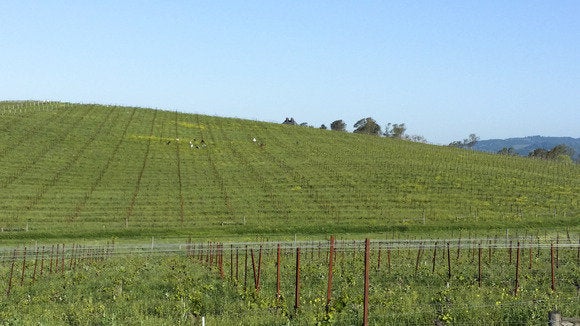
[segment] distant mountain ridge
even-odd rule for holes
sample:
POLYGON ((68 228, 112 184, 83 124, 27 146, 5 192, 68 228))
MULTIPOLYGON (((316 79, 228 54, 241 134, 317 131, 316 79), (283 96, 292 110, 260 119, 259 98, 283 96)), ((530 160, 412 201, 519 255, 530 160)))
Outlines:
POLYGON ((580 157, 580 138, 564 137, 550 137, 535 135, 537 136, 530 136, 518 138, 498 139, 480 140, 474 145, 473 149, 480 151, 497 153, 497 152, 504 148, 508 148, 512 147, 520 156, 526 156, 535 149, 542 148, 549 150, 558 145, 563 144, 574 149, 574 159, 578 160, 580 157))

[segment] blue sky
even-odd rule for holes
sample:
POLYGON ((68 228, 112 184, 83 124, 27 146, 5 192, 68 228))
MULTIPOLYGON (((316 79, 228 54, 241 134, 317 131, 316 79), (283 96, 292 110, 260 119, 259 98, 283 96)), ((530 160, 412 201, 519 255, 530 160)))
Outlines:
POLYGON ((318 127, 341 118, 351 127, 360 118, 373 117, 383 128, 388 123, 406 123, 408 134, 420 134, 433 143, 446 144, 475 133, 483 139, 535 135, 580 137, 580 1, 272 1, 14 1, 0 1, 0 100, 52 100, 87 103, 118 104, 275 122, 282 122, 287 116, 318 127))

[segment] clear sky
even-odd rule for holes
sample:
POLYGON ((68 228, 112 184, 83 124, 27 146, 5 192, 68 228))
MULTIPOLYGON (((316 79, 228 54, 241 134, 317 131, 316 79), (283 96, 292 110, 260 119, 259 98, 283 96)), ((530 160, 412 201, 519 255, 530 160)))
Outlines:
POLYGON ((352 130, 352 125, 361 118, 372 117, 383 127, 388 123, 406 123, 408 134, 420 134, 432 143, 445 144, 475 133, 482 139, 516 137, 534 135, 580 137, 580 0, 472 1, 345 1, 285 0, 265 1, 160 1, 102 0, 96 1, 0 0, 0 100, 46 100, 138 106, 281 123, 288 116, 317 127, 342 118, 352 130))

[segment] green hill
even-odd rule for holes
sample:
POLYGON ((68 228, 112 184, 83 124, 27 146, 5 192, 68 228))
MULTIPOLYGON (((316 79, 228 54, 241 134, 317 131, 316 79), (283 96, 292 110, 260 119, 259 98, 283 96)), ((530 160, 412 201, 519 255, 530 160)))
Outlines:
POLYGON ((579 229, 580 169, 578 165, 495 155, 466 150, 415 143, 399 140, 247 120, 138 108, 47 102, 0 102, 0 237, 34 239, 44 237, 72 238, 193 235, 199 237, 225 236, 238 237, 381 233, 395 231, 428 231, 551 228, 579 229))

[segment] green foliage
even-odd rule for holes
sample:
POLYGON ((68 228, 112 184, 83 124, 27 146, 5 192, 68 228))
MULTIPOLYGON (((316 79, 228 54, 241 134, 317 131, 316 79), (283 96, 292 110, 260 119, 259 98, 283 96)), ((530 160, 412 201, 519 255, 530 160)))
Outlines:
POLYGON ((346 123, 342 120, 336 120, 331 123, 331 130, 336 131, 346 131, 346 123))
POLYGON ((536 149, 528 154, 529 157, 536 158, 560 161, 566 163, 571 163, 574 155, 574 149, 563 144, 561 144, 556 146, 550 150, 548 150, 541 148, 536 149))
POLYGON ((381 128, 373 118, 368 117, 360 120, 354 124, 354 126, 355 130, 352 132, 363 134, 374 135, 376 136, 381 135, 381 128))
POLYGON ((404 138, 405 130, 406 132, 406 127, 404 123, 398 124, 394 124, 388 123, 384 134, 385 136, 395 138, 404 138))
MULTIPOLYGON (((150 257, 126 256, 109 259, 103 263, 92 263, 84 264, 75 270, 68 270, 63 274, 53 274, 25 286, 15 286, 13 292, 0 303, 0 324, 34 324, 40 321, 44 324, 59 324, 63 323, 75 325, 100 324, 129 324, 142 323, 150 325, 182 325, 201 322, 201 316, 217 316, 222 319, 235 321, 243 310, 250 316, 257 313, 258 307, 249 309, 237 291, 202 266, 193 264, 186 257, 174 255, 150 257)), ((265 320, 277 320, 275 316, 265 320)))
POLYGON ((454 141, 448 145, 451 147, 462 148, 466 148, 470 149, 479 141, 479 137, 475 134, 470 134, 468 138, 467 138, 462 141, 454 141))
MULTIPOLYGON (((300 292, 299 309, 295 311, 295 266, 296 250, 290 242, 282 245, 280 264, 280 280, 281 298, 277 298, 277 256, 274 243, 259 243, 263 250, 259 291, 255 290, 252 263, 241 244, 224 245, 222 254, 223 274, 219 271, 215 246, 212 260, 208 260, 208 246, 199 243, 187 250, 167 252, 122 253, 118 247, 112 255, 97 260, 81 259, 71 269, 67 255, 64 272, 48 273, 48 254, 44 266, 45 275, 32 279, 34 259, 27 259, 28 268, 20 285, 20 272, 13 277, 13 290, 0 301, 0 323, 5 324, 98 324, 131 324, 172 325, 199 324, 202 316, 211 324, 269 325, 274 324, 360 324, 363 316, 364 246, 363 241, 338 240, 334 260, 331 300, 327 311, 328 247, 326 242, 301 242, 300 292)), ((577 259, 578 248, 567 246, 578 242, 577 238, 561 239, 556 272, 556 291, 551 291, 550 250, 544 244, 551 239, 542 237, 542 246, 538 236, 517 238, 522 241, 518 293, 514 295, 516 267, 516 238, 511 248, 500 238, 454 240, 448 255, 444 241, 424 243, 421 239, 391 239, 371 242, 370 254, 369 323, 382 325, 403 324, 432 324, 435 319, 450 324, 545 324, 548 312, 556 308, 566 316, 579 316, 580 310, 576 289, 580 270, 577 259), (481 286, 477 279, 481 260, 481 286), (478 247, 484 244, 480 261, 478 247)), ((6 284, 11 260, 1 260, 0 265, 0 284, 6 284)), ((18 259, 16 265, 19 272, 22 259, 18 259)), ((249 246, 257 253, 257 243, 249 246)))
POLYGON ((507 148, 506 146, 499 151, 498 150, 497 154, 509 156, 517 156, 518 154, 513 147, 507 148))

